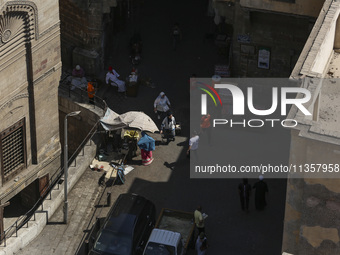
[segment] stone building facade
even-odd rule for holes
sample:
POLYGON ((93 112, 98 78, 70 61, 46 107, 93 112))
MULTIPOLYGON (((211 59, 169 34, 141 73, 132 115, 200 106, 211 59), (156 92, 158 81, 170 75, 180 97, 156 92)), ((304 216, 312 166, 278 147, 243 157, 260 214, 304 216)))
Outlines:
POLYGON ((215 14, 215 23, 220 23, 224 22, 232 26, 232 31, 228 31, 232 36, 232 50, 231 75, 234 77, 289 77, 308 37, 312 27, 324 1, 325 0, 314 0, 312 1, 304 0, 213 0, 213 6, 215 14))
POLYGON ((105 48, 109 36, 120 22, 125 21, 124 16, 127 12, 127 5, 131 0, 124 1, 120 0, 105 0, 101 1, 83 0, 59 0, 60 9, 61 31, 62 55, 63 68, 70 70, 77 64, 83 67, 87 75, 96 76, 103 69, 105 48))
MULTIPOLYGON (((61 72, 60 26, 58 0, 45 1, 41 0, 29 1, 10 1, 0 0, 0 120, 0 204, 3 204, 19 193, 23 204, 29 208, 34 204, 49 181, 60 166, 60 159, 61 151, 59 135, 58 88, 61 72)), ((2 226, 2 219, 0 219, 0 229, 2 226)))
POLYGON ((340 226, 339 222, 340 204, 340 110, 340 61, 339 46, 340 24, 339 20, 340 6, 339 2, 332 0, 326 0, 296 65, 291 75, 292 79, 301 80, 301 86, 308 89, 311 93, 312 97, 307 106, 313 116, 305 116, 293 106, 287 118, 297 120, 298 124, 291 132, 290 164, 301 166, 309 171, 299 171, 290 174, 287 185, 287 190, 282 251, 291 254, 313 255, 318 254, 340 254, 340 226))

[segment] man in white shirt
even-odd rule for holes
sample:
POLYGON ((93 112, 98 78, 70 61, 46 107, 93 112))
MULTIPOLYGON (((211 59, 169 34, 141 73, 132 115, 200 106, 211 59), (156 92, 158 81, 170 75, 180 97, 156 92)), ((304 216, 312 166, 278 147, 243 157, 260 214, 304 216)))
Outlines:
POLYGON ((113 86, 117 86, 118 88, 118 92, 125 93, 126 91, 126 89, 125 82, 117 78, 120 76, 110 65, 107 75, 106 73, 106 84, 112 85, 113 86))
POLYGON ((194 153, 195 157, 195 161, 199 160, 198 159, 197 151, 199 143, 199 137, 196 131, 194 131, 191 138, 190 137, 189 143, 189 147, 187 151, 187 155, 190 156, 190 151, 192 151, 194 153))

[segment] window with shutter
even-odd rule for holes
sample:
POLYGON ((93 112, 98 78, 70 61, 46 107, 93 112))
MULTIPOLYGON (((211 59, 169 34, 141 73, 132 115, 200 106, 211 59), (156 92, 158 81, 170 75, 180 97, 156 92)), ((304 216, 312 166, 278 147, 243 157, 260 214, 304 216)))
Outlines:
POLYGON ((8 181, 16 175, 21 171, 26 168, 26 141, 25 132, 26 134, 25 125, 25 118, 0 133, 0 164, 1 168, 2 184, 8 181))

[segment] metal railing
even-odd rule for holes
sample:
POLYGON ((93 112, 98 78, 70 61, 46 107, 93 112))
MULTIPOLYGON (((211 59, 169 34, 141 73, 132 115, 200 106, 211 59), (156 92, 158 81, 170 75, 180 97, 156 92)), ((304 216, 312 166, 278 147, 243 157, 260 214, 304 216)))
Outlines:
MULTIPOLYGON (((74 101, 77 101, 81 103, 88 103, 89 99, 87 89, 77 87, 72 90, 71 84, 70 83, 68 79, 71 75, 65 72, 62 76, 59 86, 59 89, 65 92, 63 95, 66 96, 66 95, 74 101)), ((101 98, 96 95, 94 95, 94 103, 89 105, 93 106, 94 110, 97 107, 106 110, 107 106, 105 101, 101 98)), ((95 88, 98 88, 98 82, 94 81, 92 82, 95 83, 95 88)))
MULTIPOLYGON (((31 209, 23 215, 22 215, 9 227, 2 233, 0 233, 0 245, 6 248, 6 240, 11 237, 15 234, 15 237, 18 237, 18 230, 26 225, 27 227, 30 220, 35 220, 36 216, 36 213, 46 213, 46 222, 48 222, 48 211, 44 211, 43 203, 48 196, 51 201, 52 199, 52 194, 51 194, 53 190, 59 190, 61 182, 61 178, 64 173, 64 166, 58 168, 50 178, 48 184, 43 188, 44 192, 42 193, 37 201, 31 209), (39 206, 41 208, 39 211, 39 206)), ((84 150, 86 145, 90 140, 89 146, 91 146, 93 137, 97 133, 97 129, 100 124, 99 120, 91 129, 87 135, 77 148, 73 154, 69 157, 68 161, 68 165, 74 161, 76 167, 76 162, 77 156, 82 151, 81 157, 85 155, 84 150)), ((107 107, 105 101, 98 97, 94 106, 100 107, 105 113, 107 107)), ((75 91, 71 91, 69 87, 69 97, 74 96, 73 94, 78 93, 75 91)))

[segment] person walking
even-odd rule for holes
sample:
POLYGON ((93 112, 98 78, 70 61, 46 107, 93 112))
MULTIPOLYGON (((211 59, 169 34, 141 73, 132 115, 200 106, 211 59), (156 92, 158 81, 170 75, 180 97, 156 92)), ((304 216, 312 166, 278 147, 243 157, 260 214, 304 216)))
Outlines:
POLYGON ((160 134, 164 134, 167 140, 167 143, 169 143, 170 139, 174 139, 172 140, 175 141, 175 131, 176 123, 175 118, 172 113, 173 112, 168 111, 167 115, 168 116, 164 118, 161 125, 161 129, 160 134))
POLYGON ((199 143, 199 136, 196 131, 193 131, 192 136, 189 141, 189 146, 187 152, 187 156, 190 157, 190 154, 191 150, 194 155, 194 160, 197 161, 198 161, 198 156, 197 152, 199 143))
POLYGON ((251 186, 252 185, 248 184, 248 180, 247 178, 243 178, 243 182, 239 184, 238 188, 239 192, 240 199, 241 205, 241 209, 244 211, 249 212, 249 200, 251 193, 251 186))
POLYGON ((195 211, 194 212, 194 219, 196 227, 198 231, 198 235, 200 235, 203 231, 203 233, 205 232, 205 228, 204 219, 202 212, 202 206, 199 205, 195 211))
POLYGON ((195 247, 196 249, 197 255, 205 255, 206 253, 206 251, 208 247, 207 239, 204 232, 201 232, 196 241, 195 247))
POLYGON ((157 98, 155 99, 154 104, 154 112, 158 114, 157 118, 160 119, 165 117, 165 113, 171 108, 169 108, 171 105, 169 100, 167 97, 164 92, 161 92, 157 98))
POLYGON ((262 175, 259 176, 259 181, 255 183, 253 187, 255 190, 255 208, 258 210, 264 210, 265 206, 267 205, 266 200, 266 193, 268 193, 268 187, 266 183, 262 180, 264 179, 262 175))

